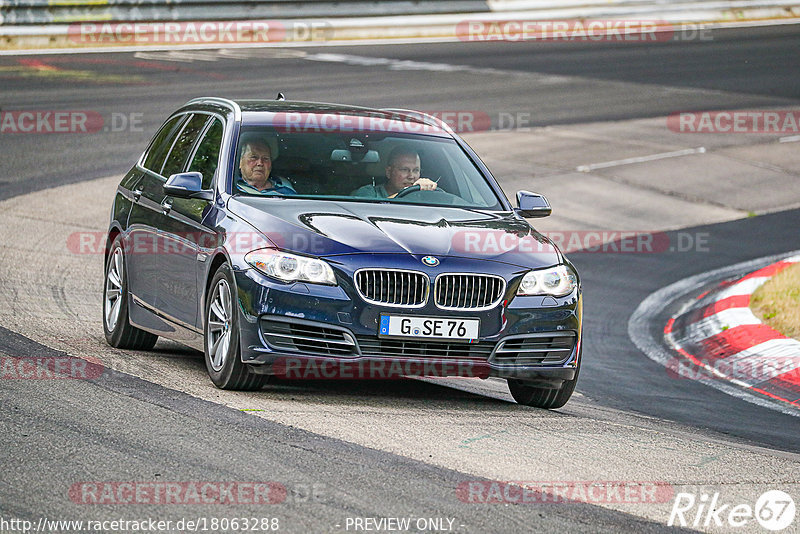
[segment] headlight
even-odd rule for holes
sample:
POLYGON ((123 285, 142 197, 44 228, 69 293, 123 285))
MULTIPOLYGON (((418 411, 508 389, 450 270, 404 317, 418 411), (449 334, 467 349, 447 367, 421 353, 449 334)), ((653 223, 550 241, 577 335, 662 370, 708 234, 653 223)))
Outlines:
POLYGON ((273 249, 262 249, 247 253, 245 257, 246 262, 267 276, 286 282, 300 281, 319 284, 336 285, 335 277, 332 269, 329 264, 321 260, 287 253, 273 249))
POLYGON ((566 264, 562 264, 555 267, 539 270, 530 271, 524 276, 516 295, 547 295, 559 297, 565 296, 571 293, 577 286, 577 277, 574 272, 566 264))

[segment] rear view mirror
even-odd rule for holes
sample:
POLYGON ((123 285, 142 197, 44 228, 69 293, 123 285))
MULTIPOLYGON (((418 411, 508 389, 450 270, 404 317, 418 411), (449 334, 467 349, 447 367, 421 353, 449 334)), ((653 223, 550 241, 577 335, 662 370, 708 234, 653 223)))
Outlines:
POLYGON ((331 161, 339 161, 363 163, 376 163, 380 162, 380 156, 378 152, 374 150, 370 150, 363 152, 347 150, 348 149, 334 149, 331 154, 331 161))
POLYGON ((521 216, 527 218, 539 218, 551 215, 552 209, 546 198, 542 195, 522 190, 517 192, 517 199, 518 209, 514 211, 521 216))
POLYGON ((163 190, 167 195, 178 198, 213 200, 214 195, 212 190, 202 190, 202 174, 198 172, 185 172, 171 175, 164 185, 163 190))

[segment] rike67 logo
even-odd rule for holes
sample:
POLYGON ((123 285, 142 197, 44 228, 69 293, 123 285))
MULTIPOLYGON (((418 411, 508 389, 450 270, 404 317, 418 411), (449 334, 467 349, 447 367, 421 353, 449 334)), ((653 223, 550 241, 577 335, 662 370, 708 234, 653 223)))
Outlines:
POLYGON ((796 510, 793 498, 785 492, 778 490, 769 490, 759 496, 754 505, 747 503, 732 503, 721 500, 719 491, 713 494, 703 493, 698 496, 692 493, 681 492, 676 495, 667 525, 705 529, 719 527, 729 527, 738 528, 753 525, 754 519, 762 528, 772 531, 781 531, 793 524, 796 510))

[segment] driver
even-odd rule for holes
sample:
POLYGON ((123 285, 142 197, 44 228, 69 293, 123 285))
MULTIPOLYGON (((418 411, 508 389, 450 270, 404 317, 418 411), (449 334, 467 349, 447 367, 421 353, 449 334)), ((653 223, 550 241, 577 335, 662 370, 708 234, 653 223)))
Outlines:
POLYGON ((372 198, 393 198, 403 189, 416 185, 420 186, 420 190, 437 190, 437 183, 429 179, 420 177, 420 159, 418 153, 410 148, 399 146, 390 153, 385 171, 387 179, 385 185, 368 184, 357 189, 350 194, 354 196, 372 198))

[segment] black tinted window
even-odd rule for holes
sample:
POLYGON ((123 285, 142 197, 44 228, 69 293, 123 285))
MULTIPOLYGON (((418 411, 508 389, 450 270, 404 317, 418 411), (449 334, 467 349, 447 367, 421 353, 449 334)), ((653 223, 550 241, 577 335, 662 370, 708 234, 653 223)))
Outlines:
POLYGON ((202 187, 206 189, 210 188, 215 171, 217 167, 223 131, 223 127, 222 122, 218 119, 214 119, 211 125, 199 145, 188 170, 202 173, 203 179, 202 187))
POLYGON ((172 145, 175 136, 180 129, 182 122, 186 119, 186 115, 181 115, 173 118, 166 122, 152 140, 147 150, 144 160, 144 167, 150 170, 158 173, 162 167, 167 153, 172 145))
POLYGON ((198 114, 192 116, 178 135, 167 158, 161 174, 167 178, 173 174, 181 172, 201 131, 209 118, 207 115, 198 114))

